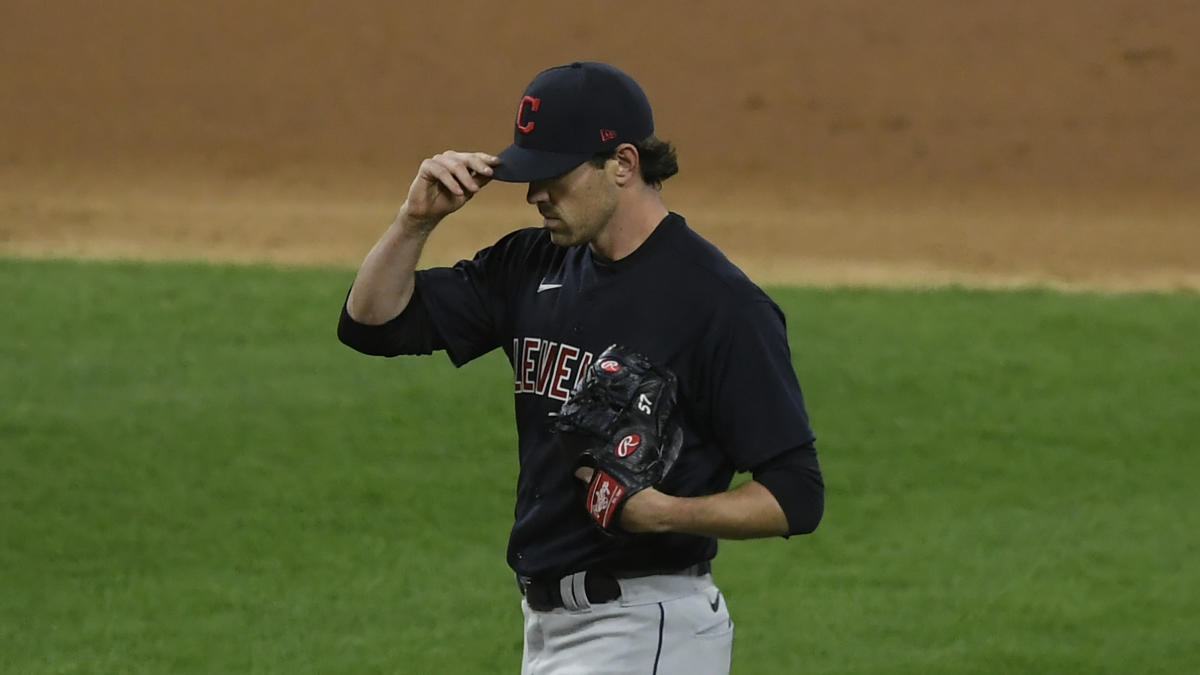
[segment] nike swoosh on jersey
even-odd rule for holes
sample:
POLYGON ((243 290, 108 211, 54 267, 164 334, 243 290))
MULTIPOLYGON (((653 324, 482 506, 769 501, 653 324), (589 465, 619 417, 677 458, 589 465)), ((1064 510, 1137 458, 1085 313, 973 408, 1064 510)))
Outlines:
POLYGON ((544 291, 560 288, 563 284, 544 283, 540 283, 537 289, 537 293, 541 293, 544 291))
POLYGON ((721 595, 719 590, 715 598, 710 604, 710 606, 713 612, 717 612, 719 608, 720 604, 721 595))

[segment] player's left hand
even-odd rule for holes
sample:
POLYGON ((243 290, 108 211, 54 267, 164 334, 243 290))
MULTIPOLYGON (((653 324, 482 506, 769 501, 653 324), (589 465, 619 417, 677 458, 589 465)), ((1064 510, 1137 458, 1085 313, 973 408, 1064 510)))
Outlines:
POLYGON ((595 358, 584 377, 554 417, 553 428, 563 449, 569 454, 577 469, 588 468, 589 482, 584 498, 584 506, 595 524, 610 535, 643 530, 626 528, 626 521, 634 528, 645 527, 644 519, 636 515, 627 519, 623 514, 630 502, 646 502, 654 497, 638 498, 659 483, 671 469, 679 455, 683 440, 683 431, 674 415, 677 381, 670 371, 655 365, 645 356, 618 345, 612 345, 595 358))

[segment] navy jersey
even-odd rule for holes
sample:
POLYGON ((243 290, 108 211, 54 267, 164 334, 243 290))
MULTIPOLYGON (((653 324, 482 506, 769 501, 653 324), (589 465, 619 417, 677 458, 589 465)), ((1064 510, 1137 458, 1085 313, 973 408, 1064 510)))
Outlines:
POLYGON ((750 470, 814 439, 790 357, 783 314, 774 302, 717 249, 688 227, 682 216, 670 213, 636 251, 619 261, 604 261, 585 245, 565 248, 554 245, 544 229, 519 230, 453 267, 417 271, 415 296, 452 361, 459 366, 497 348, 503 349, 513 367, 520 468, 507 562, 522 576, 554 576, 585 569, 624 571, 679 569, 715 556, 716 539, 680 533, 608 537, 593 526, 583 506, 584 484, 574 477, 572 461, 557 447, 547 419, 558 410, 594 357, 614 342, 636 350, 677 375, 679 384, 679 411, 685 439, 679 460, 658 489, 676 496, 697 496, 726 491, 735 472, 750 470))

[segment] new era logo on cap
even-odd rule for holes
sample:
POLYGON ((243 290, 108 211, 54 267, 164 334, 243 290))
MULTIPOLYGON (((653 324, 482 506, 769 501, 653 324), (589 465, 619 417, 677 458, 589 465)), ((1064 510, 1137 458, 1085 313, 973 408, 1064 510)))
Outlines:
POLYGON ((621 143, 641 141, 654 133, 653 114, 645 93, 632 77, 610 65, 597 62, 576 62, 546 70, 536 76, 526 89, 517 105, 513 144, 499 153, 501 164, 494 169, 494 179, 511 182, 530 182, 554 177, 571 170, 596 154, 611 151, 621 143))

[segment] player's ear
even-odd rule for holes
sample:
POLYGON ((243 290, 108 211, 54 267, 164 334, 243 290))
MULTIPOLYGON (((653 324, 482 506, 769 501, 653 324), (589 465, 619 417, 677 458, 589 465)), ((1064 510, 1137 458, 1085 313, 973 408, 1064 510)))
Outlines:
POLYGON ((615 149, 614 156, 613 177, 618 186, 624 187, 636 178, 640 178, 640 156, 635 145, 628 143, 622 143, 615 149))

